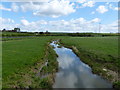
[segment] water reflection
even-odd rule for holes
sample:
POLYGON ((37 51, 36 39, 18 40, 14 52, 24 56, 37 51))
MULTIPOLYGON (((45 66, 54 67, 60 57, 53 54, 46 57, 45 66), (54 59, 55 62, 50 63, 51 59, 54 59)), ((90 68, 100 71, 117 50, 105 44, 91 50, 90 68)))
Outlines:
POLYGON ((72 51, 71 49, 65 48, 64 47, 60 48, 56 47, 60 45, 57 44, 56 46, 55 42, 54 42, 50 44, 55 47, 54 49, 58 55, 58 58, 57 59, 59 63, 59 71, 60 72, 56 73, 55 82, 53 86, 53 88, 112 88, 112 85, 108 82, 104 80, 100 77, 96 75, 91 72, 91 68, 87 65, 82 62, 72 51))

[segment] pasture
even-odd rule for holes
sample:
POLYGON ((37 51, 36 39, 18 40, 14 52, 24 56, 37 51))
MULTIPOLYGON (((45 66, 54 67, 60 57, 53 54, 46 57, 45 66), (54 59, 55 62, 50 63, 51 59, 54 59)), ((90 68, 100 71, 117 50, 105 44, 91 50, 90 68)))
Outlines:
POLYGON ((62 39, 61 38, 62 45, 66 46, 67 47, 72 48, 75 53, 80 57, 80 59, 91 67, 94 73, 98 74, 103 77, 116 84, 117 83, 120 87, 119 79, 120 81, 120 77, 118 76, 119 72, 120 64, 120 60, 119 60, 120 58, 118 54, 119 53, 118 50, 119 52, 118 39, 119 41, 118 37, 114 36, 116 37, 70 37, 62 39), (73 48, 76 47, 75 49, 73 48), (77 47, 77 51, 76 49, 77 47))
POLYGON ((37 71, 38 73, 38 69, 44 62, 45 64, 45 57, 48 59, 49 59, 50 65, 47 66, 49 67, 44 67, 42 71, 44 73, 52 73, 57 71, 57 67, 56 56, 54 52, 53 52, 51 47, 47 48, 49 42, 53 39, 59 39, 61 40, 60 43, 65 46, 71 48, 73 48, 73 46, 77 48, 78 52, 77 52, 73 49, 74 52, 79 56, 81 60, 91 66, 94 73, 98 74, 102 76, 107 79, 113 83, 115 82, 116 84, 116 77, 111 76, 113 75, 108 75, 106 71, 103 70, 104 68, 112 71, 117 72, 118 69, 120 65, 120 61, 118 61, 119 57, 118 56, 118 38, 117 36, 105 37, 74 37, 68 36, 70 37, 60 36, 57 37, 53 36, 43 36, 41 37, 33 37, 18 39, 12 38, 14 39, 10 39, 3 41, 2 46, 3 51, 2 52, 2 67, 3 83, 3 87, 9 87, 14 86, 25 87, 25 85, 31 87, 44 87, 46 88, 51 86, 53 82, 50 78, 52 77, 52 79, 54 75, 50 75, 48 79, 48 77, 44 79, 40 80, 39 80, 34 77, 35 75, 35 70, 37 69, 36 73, 37 71), (31 78, 26 77, 26 72, 27 73, 32 75, 31 78), (27 83, 28 84, 22 85, 26 82, 23 82, 25 79, 27 83), (28 81, 29 78, 32 82, 30 83, 28 83, 29 79, 28 81), (46 51, 48 51, 47 54, 48 52, 47 58, 46 55, 46 51), (39 82, 39 84, 35 85, 36 83, 34 82, 39 82), (35 68, 33 69, 31 71, 31 68, 35 68), (22 82, 21 82, 19 81, 23 80, 22 82), (26 78, 28 79, 26 80, 25 78, 26 78), (12 79, 12 83, 11 81, 12 79))
MULTIPOLYGON (((20 77, 12 77, 10 76, 14 76, 19 73, 19 74, 22 73, 24 74, 29 72, 29 67, 30 69, 33 65, 35 69, 36 68, 41 68, 39 67, 41 66, 37 67, 36 63, 37 65, 38 61, 40 66, 41 64, 45 62, 45 57, 46 51, 47 51, 46 49, 48 45, 48 42, 54 37, 42 37, 40 38, 31 38, 27 39, 15 40, 3 41, 2 46, 3 44, 2 50, 3 48, 2 55, 2 65, 3 69, 2 67, 3 83, 3 87, 6 86, 4 87, 9 87, 11 86, 5 83, 8 83, 12 78, 12 83, 10 84, 13 84, 15 80, 16 81, 20 79, 20 77)), ((54 53, 52 53, 54 52, 50 53, 54 55, 50 55, 53 56, 52 59, 55 58, 54 53)), ((48 53, 48 56, 46 58, 52 58, 50 57, 49 56, 50 56, 48 53)), ((53 68, 54 67, 51 67, 51 71, 53 68)), ((50 52, 50 49, 49 50, 50 52)))

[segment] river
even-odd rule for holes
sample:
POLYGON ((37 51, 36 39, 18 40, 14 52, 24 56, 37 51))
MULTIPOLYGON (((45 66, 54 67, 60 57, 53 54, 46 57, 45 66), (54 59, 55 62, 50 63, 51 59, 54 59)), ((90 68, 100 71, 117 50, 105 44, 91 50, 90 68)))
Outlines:
POLYGON ((59 64, 59 71, 56 73, 55 82, 53 86, 53 88, 112 88, 112 84, 106 80, 105 80, 101 77, 97 75, 92 73, 92 69, 86 64, 81 61, 80 59, 71 49, 63 47, 58 47, 59 45, 55 43, 58 41, 54 41, 50 44, 54 47, 54 49, 58 56, 57 60, 59 64))

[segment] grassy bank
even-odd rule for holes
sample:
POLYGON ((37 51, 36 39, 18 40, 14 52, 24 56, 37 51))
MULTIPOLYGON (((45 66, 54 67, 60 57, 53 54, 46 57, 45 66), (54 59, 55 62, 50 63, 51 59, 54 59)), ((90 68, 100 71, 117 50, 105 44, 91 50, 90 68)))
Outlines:
MULTIPOLYGON (((54 72, 56 72, 57 68, 57 64, 56 57, 57 57, 55 53, 49 45, 48 47, 48 43, 53 37, 41 37, 37 38, 33 38, 17 40, 3 41, 3 50, 2 61, 3 61, 2 65, 3 73, 2 71, 3 79, 3 88, 16 88, 14 87, 21 88, 31 88, 29 87, 36 88, 47 88, 52 86, 53 80, 54 72), (39 70, 42 65, 46 62, 47 59, 48 61, 47 71, 51 72, 50 73, 47 77, 41 79, 40 76, 36 75, 40 72, 39 70)), ((42 71, 44 74, 47 73, 45 68, 43 67, 42 71)))
POLYGON ((65 46, 73 49, 73 50, 80 58, 80 59, 91 67, 94 73, 98 74, 106 79, 107 79, 113 83, 115 87, 120 88, 119 85, 120 77, 118 76, 120 65, 119 57, 120 58, 118 55, 118 37, 67 37, 69 38, 65 38, 61 40, 61 43, 65 46))

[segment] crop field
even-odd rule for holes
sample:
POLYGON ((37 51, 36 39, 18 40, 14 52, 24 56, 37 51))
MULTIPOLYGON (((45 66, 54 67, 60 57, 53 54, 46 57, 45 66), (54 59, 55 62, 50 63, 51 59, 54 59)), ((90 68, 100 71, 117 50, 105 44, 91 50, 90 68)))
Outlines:
MULTIPOLYGON (((9 87, 13 86, 26 87, 23 85, 23 81, 21 83, 20 80, 25 80, 23 79, 22 79, 24 74, 33 72, 36 70, 30 70, 28 69, 32 67, 36 68, 40 67, 45 61, 46 50, 49 51, 47 57, 48 58, 51 65, 48 65, 51 67, 44 67, 42 71, 44 73, 56 72, 53 70, 56 69, 57 71, 57 62, 52 61, 52 60, 56 60, 55 55, 55 53, 50 49, 46 49, 47 47, 47 43, 51 41, 53 39, 61 39, 61 44, 67 47, 72 48, 73 46, 77 48, 79 52, 80 53, 76 52, 77 55, 81 57, 79 58, 84 62, 91 66, 93 70, 93 72, 98 74, 104 77, 113 82, 116 82, 116 78, 112 77, 111 75, 107 75, 107 72, 103 71, 103 68, 117 72, 118 69, 120 65, 120 61, 118 61, 118 38, 117 36, 107 37, 73 37, 57 36, 59 37, 51 36, 44 36, 40 37, 34 37, 22 39, 18 39, 18 40, 14 38, 12 40, 10 39, 3 41, 2 46, 3 51, 2 52, 2 67, 3 83, 3 87, 9 87), (39 62, 39 66, 38 66, 35 64, 39 62), (50 66, 53 65, 52 67, 50 66), (20 73, 20 77, 19 75, 20 73), (11 81, 12 79, 12 83, 11 81)), ((27 83, 28 86, 33 87, 37 87, 41 85, 41 87, 50 87, 49 83, 46 84, 46 82, 51 81, 50 79, 53 76, 49 76, 50 78, 45 79, 39 81, 37 80, 32 81, 35 85, 35 82, 39 82, 41 84, 37 86, 33 85, 32 86, 27 83)), ((35 73, 32 73, 33 77, 35 73)), ((27 79, 29 79, 28 76, 27 79)))

